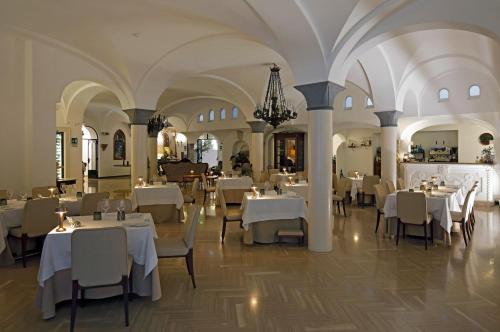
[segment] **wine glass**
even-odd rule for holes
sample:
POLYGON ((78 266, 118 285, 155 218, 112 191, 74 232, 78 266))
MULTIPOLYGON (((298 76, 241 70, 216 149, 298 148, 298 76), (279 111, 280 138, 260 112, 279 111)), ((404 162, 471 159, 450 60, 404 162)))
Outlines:
POLYGON ((110 204, 109 199, 105 199, 102 204, 101 207, 101 209, 103 213, 107 213, 110 208, 110 204))
POLYGON ((125 212, 126 207, 125 200, 121 199, 118 204, 117 209, 121 214, 124 210, 125 212))

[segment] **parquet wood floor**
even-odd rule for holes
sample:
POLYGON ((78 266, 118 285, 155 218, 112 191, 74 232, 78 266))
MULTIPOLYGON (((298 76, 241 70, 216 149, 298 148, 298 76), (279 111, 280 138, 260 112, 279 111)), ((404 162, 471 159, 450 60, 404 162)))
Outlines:
MULTIPOLYGON (((452 247, 433 246, 425 252, 422 240, 405 238, 397 249, 394 241, 373 233, 376 214, 374 208, 354 209, 349 217, 336 216, 332 253, 311 253, 306 248, 284 245, 266 245, 246 246, 240 243, 241 232, 237 224, 229 226, 224 246, 219 239, 221 224, 220 211, 212 205, 203 210, 196 236, 195 266, 198 289, 192 288, 183 260, 161 260, 159 264, 163 296, 160 301, 152 302, 147 298, 135 298, 130 307, 130 328, 124 328, 121 299, 117 298, 90 302, 78 312, 76 331, 360 331, 500 331, 500 281, 498 265, 500 261, 500 213, 498 207, 476 212, 478 220, 470 247, 466 249, 459 234, 452 235, 452 247)), ((42 320, 34 302, 39 258, 32 258, 24 270, 20 264, 0 268, 0 331, 67 331, 69 327, 69 303, 58 305, 57 317, 47 321, 42 320)), ((183 229, 181 224, 165 224, 158 227, 159 236, 177 235, 183 229)))

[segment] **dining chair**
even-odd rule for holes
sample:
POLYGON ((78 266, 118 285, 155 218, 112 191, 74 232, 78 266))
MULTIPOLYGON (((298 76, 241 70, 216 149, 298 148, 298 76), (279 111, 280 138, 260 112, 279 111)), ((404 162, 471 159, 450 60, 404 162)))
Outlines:
POLYGON ((221 236, 221 242, 224 243, 224 241, 226 230, 226 223, 229 222, 239 222, 240 224, 240 229, 242 226, 242 213, 241 209, 238 208, 230 209, 227 208, 226 201, 224 195, 223 190, 219 189, 218 192, 221 207, 223 215, 223 222, 221 236))
POLYGON ((467 192, 464 203, 461 207, 461 211, 450 211, 451 218, 453 222, 460 224, 465 246, 468 247, 468 243, 467 236, 470 242, 470 237, 471 235, 468 229, 470 221, 470 216, 471 206, 473 199, 472 197, 474 190, 472 189, 467 192))
POLYGON ((70 331, 74 330, 77 308, 78 293, 80 292, 80 297, 82 304, 85 300, 85 290, 92 288, 111 286, 122 286, 125 317, 125 325, 129 326, 129 314, 128 305, 129 295, 133 290, 133 285, 131 273, 133 261, 132 257, 128 255, 127 242, 127 236, 125 228, 118 227, 103 228, 75 229, 71 235, 71 262, 72 296, 70 331))
POLYGON ((208 183, 206 177, 204 173, 201 174, 202 180, 202 185, 204 192, 204 196, 203 205, 205 205, 207 194, 214 193, 216 192, 216 188, 208 185, 208 183))
POLYGON ((470 223, 472 227, 472 231, 474 229, 476 220, 475 218, 474 207, 475 199, 477 194, 478 188, 478 182, 477 180, 473 186, 472 185, 472 190, 474 190, 474 199, 472 202, 471 208, 470 211, 470 223))
POLYGON ((394 183, 390 180, 386 180, 385 182, 384 180, 385 187, 387 194, 389 194, 395 192, 396 190, 394 183))
POLYGON ((427 203, 425 194, 422 192, 411 192, 399 191, 396 196, 397 206, 397 228, 396 245, 399 244, 400 225, 403 224, 403 234, 405 234, 406 224, 423 226, 425 243, 425 250, 428 250, 428 244, 427 227, 430 223, 431 240, 433 244, 433 215, 427 212, 427 203))
POLYGON ((403 178, 397 178, 397 188, 398 190, 402 190, 405 189, 405 185, 404 180, 403 178))
MULTIPOLYGON (((51 191, 48 189, 52 188, 56 188, 53 186, 41 186, 37 187, 33 187, 32 190, 32 197, 34 198, 38 198, 39 196, 39 195, 43 197, 50 197, 51 195, 51 191)), ((56 189, 53 194, 57 194, 58 193, 56 189)))
POLYGON ((337 204, 338 213, 340 214, 340 204, 342 204, 342 207, 344 212, 344 216, 347 217, 346 212, 345 206, 346 196, 346 187, 347 179, 345 178, 341 178, 338 183, 337 188, 338 189, 336 193, 337 194, 332 194, 332 196, 333 204, 337 204))
MULTIPOLYGON (((120 207, 121 202, 123 200, 125 209, 124 208, 125 213, 132 213, 133 211, 132 207, 132 203, 130 199, 108 199, 109 204, 109 208, 108 212, 117 212, 119 207, 120 207)), ((103 199, 98 202, 96 211, 101 211, 106 200, 107 199, 103 199)))
POLYGON ((199 179, 197 178, 195 178, 192 184, 191 193, 189 194, 184 195, 184 203, 189 203, 194 204, 196 200, 197 193, 199 185, 199 179))
POLYGON ((335 172, 334 174, 333 172, 332 177, 332 183, 333 193, 335 194, 337 190, 338 184, 338 178, 335 172))
POLYGON ((356 173, 359 171, 353 170, 348 170, 348 177, 356 177, 356 173))
POLYGON ((109 199, 110 194, 108 193, 110 192, 99 192, 97 193, 89 193, 84 195, 82 199, 80 213, 81 216, 89 215, 93 215, 94 212, 99 211, 98 208, 98 202, 102 200, 109 199))
POLYGON ((381 184, 376 184, 375 186, 374 184, 375 195, 377 214, 377 220, 376 224, 375 233, 377 233, 379 226, 380 221, 380 217, 384 214, 384 209, 386 197, 388 193, 385 187, 381 184))
POLYGON ((155 241, 156 251, 159 258, 172 258, 185 257, 186 266, 192 282, 193 288, 196 288, 195 278, 194 274, 193 253, 194 241, 196 226, 198 223, 201 209, 201 205, 193 204, 188 208, 188 215, 185 223, 183 236, 179 237, 168 237, 160 238, 155 241))
POLYGON ((372 176, 364 176, 363 181, 362 188, 360 193, 357 194, 361 196, 361 197, 360 201, 358 198, 358 204, 362 207, 366 206, 365 200, 366 196, 372 197, 371 198, 371 205, 373 205, 375 198, 374 185, 380 183, 380 178, 377 174, 372 176))
POLYGON ((40 199, 27 200, 24 207, 22 223, 20 227, 16 227, 9 229, 9 235, 17 239, 21 239, 21 254, 23 267, 26 267, 26 248, 28 239, 33 238, 39 238, 47 235, 58 223, 58 219, 55 212, 59 202, 58 198, 44 198, 40 199))
POLYGON ((9 197, 8 190, 0 190, 0 199, 8 199, 9 197))

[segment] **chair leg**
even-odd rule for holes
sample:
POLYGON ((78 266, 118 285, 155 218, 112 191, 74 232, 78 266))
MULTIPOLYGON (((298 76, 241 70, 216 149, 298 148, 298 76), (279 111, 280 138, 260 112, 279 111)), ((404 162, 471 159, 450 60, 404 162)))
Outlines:
POLYGON ((204 190, 204 196, 203 205, 205 205, 206 200, 207 192, 208 191, 204 190))
POLYGON ((70 331, 72 332, 74 329, 76 317, 77 307, 77 302, 78 292, 79 288, 77 280, 73 280, 72 285, 72 301, 71 310, 70 327, 70 331))
POLYGON ((21 239, 21 252, 23 268, 26 268, 26 254, 27 238, 27 234, 22 234, 21 239))
POLYGON ((470 220, 466 222, 467 233, 468 235, 469 243, 471 240, 472 234, 471 223, 470 225, 470 220))
POLYGON ((460 226, 462 231, 462 232, 465 245, 467 248, 468 243, 467 245, 467 240, 465 232, 465 224, 463 223, 462 222, 460 226))
POLYGON ((193 256, 193 251, 191 248, 185 258, 186 260, 186 264, 188 271, 189 274, 191 278, 193 286, 193 288, 196 288, 195 278, 194 275, 193 256))
POLYGON ((375 233, 377 233, 380 221, 380 218, 381 214, 379 210, 377 208, 377 221, 375 231, 375 233))
POLYGON ((226 217, 223 217, 222 233, 221 234, 221 242, 224 243, 224 241, 226 230, 226 221, 227 223, 226 217))
POLYGON ((125 326, 129 327, 129 305, 128 301, 129 299, 128 294, 129 296, 129 291, 128 287, 129 283, 128 276, 123 276, 122 279, 123 299, 124 303, 125 321, 125 326))
POLYGON ((364 191, 361 195, 361 205, 362 203, 361 207, 364 208, 365 204, 365 195, 364 191))
POLYGON ((432 245, 434 242, 434 222, 435 221, 431 220, 430 225, 431 241, 432 245))
POLYGON ((401 222, 399 218, 398 217, 397 226, 396 242, 397 247, 399 243, 399 240, 400 226, 401 222))
POLYGON ((84 307, 85 305, 85 290, 86 289, 82 288, 80 290, 80 307, 84 307))
POLYGON ((406 224, 403 224, 403 238, 406 238, 406 224))
POLYGON ((342 204, 344 215, 346 217, 347 217, 346 212, 345 206, 345 202, 343 199, 342 204))
POLYGON ((428 248, 428 241, 427 228, 427 224, 428 223, 424 222, 424 232, 425 246, 425 250, 429 249, 428 248))
POLYGON ((129 301, 132 302, 133 298, 133 267, 132 267, 129 278, 129 287, 128 291, 129 295, 129 301))

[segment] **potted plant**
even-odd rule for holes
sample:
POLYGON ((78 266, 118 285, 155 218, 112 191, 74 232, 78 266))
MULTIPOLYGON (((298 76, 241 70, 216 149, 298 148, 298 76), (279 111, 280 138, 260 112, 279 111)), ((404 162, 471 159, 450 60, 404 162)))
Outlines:
POLYGON ((491 146, 487 148, 484 148, 481 152, 481 161, 486 164, 493 164, 494 162, 495 157, 493 153, 493 147, 491 146))

